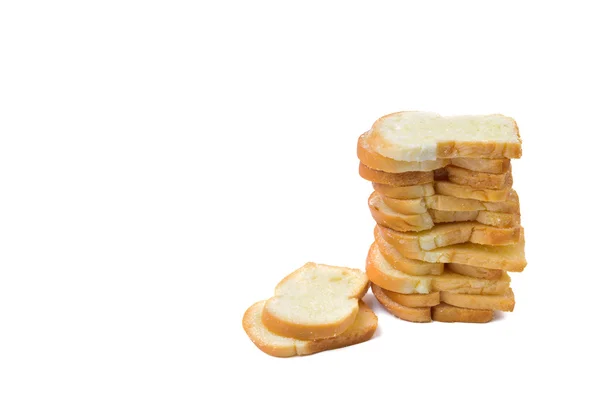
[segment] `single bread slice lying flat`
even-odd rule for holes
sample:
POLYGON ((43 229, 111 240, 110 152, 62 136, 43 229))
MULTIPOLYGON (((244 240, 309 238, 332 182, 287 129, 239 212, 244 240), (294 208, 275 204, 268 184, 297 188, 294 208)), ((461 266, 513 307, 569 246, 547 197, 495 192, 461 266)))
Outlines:
POLYGON ((457 184, 470 186, 475 188, 484 189, 501 189, 507 187, 512 178, 511 171, 510 169, 506 172, 498 174, 494 174, 483 172, 470 171, 470 170, 451 165, 445 167, 449 181, 457 184))
POLYGON ((372 183, 374 190, 384 196, 395 199, 413 199, 427 196, 431 196, 435 194, 433 183, 423 184, 424 185, 402 186, 397 186, 374 183, 372 183))
POLYGON ((430 250, 418 250, 413 246, 405 246, 401 239, 394 239, 394 237, 399 237, 398 232, 383 229, 379 227, 380 232, 386 241, 392 245, 403 257, 433 263, 452 263, 463 264, 478 267, 516 272, 522 272, 526 266, 524 232, 522 227, 519 242, 513 245, 494 246, 469 243, 456 244, 437 248, 430 250))
POLYGON ((371 194, 368 200, 369 209, 374 220, 379 224, 401 232, 411 231, 416 232, 431 229, 434 225, 431 215, 427 212, 422 214, 401 214, 394 211, 383 202, 380 194, 376 191, 371 194))
POLYGON ((312 340, 333 337, 342 333, 352 324, 358 311, 358 300, 364 296, 369 286, 369 281, 365 273, 361 270, 311 263, 307 264, 290 274, 279 283, 275 289, 275 296, 266 301, 262 314, 262 321, 266 328, 277 335, 305 340, 312 340))
POLYGON ((373 335, 376 330, 378 322, 377 316, 373 312, 366 304, 360 301, 357 316, 349 328, 340 334, 332 338, 307 341, 286 337, 280 336, 268 330, 264 325, 262 321, 262 314, 265 302, 264 300, 256 303, 247 310, 243 318, 243 327, 248 336, 257 347, 264 352, 270 355, 278 357, 289 357, 297 355, 308 355, 327 350, 339 348, 356 344, 369 340, 373 335))
POLYGON ((376 285, 372 285, 372 292, 380 304, 393 315, 401 319, 413 322, 431 322, 431 307, 407 307, 391 299, 383 289, 376 285))
POLYGON ((448 292, 441 292, 440 300, 444 303, 458 307, 472 309, 495 310, 512 312, 515 305, 515 299, 512 289, 508 288, 505 292, 499 295, 477 295, 463 294, 448 292))
POLYGON ((455 263, 447 263, 446 268, 450 271, 463 275, 469 276, 477 278, 497 280, 503 276, 503 271, 498 269, 493 269, 478 267, 455 263))
POLYGON ((419 162, 410 162, 394 160, 383 156, 376 152, 372 151, 367 142, 366 139, 368 132, 359 137, 357 147, 357 154, 361 163, 372 169, 393 173, 399 173, 415 171, 432 171, 436 169, 441 168, 449 164, 450 160, 442 160, 442 159, 419 162))
POLYGON ((440 304, 432 308, 432 318, 434 321, 445 322, 454 322, 477 323, 485 323, 491 321, 495 313, 491 310, 485 310, 462 308, 457 307, 444 303, 440 303, 440 304))
POLYGON ((366 264, 366 271, 368 276, 372 283, 385 289, 395 292, 405 294, 411 294, 415 293, 426 294, 434 292, 449 291, 457 293, 474 294, 500 294, 505 292, 510 286, 510 277, 504 272, 502 278, 497 280, 492 280, 469 277, 451 272, 445 271, 440 275, 427 275, 417 276, 409 275, 392 267, 385 259, 382 255, 376 243, 373 243, 369 251, 366 264))
POLYGON ((400 232, 393 230, 381 225, 376 225, 375 230, 379 232, 383 236, 385 240, 394 245, 402 254, 418 252, 422 250, 431 250, 442 247, 468 242, 485 245, 507 245, 519 243, 521 231, 521 227, 513 228, 499 228, 485 225, 475 222, 459 222, 453 223, 435 225, 432 229, 420 232, 400 232))
POLYGON ((473 158, 454 158, 450 160, 452 165, 463 168, 468 170, 480 172, 493 173, 497 174, 507 172, 511 166, 510 159, 506 158, 495 159, 473 158))
POLYGON ((432 209, 430 209, 429 212, 435 224, 468 221, 476 221, 482 224, 502 228, 520 226, 520 215, 518 214, 503 213, 490 211, 443 211, 432 209))
POLYGON ((511 193, 511 189, 510 185, 502 189, 480 189, 454 183, 444 180, 434 181, 434 189, 436 194, 451 196, 460 198, 471 199, 488 202, 503 202, 507 200, 510 193, 511 193))
POLYGON ((361 163, 359 165, 359 174, 362 178, 372 182, 397 186, 405 186, 420 185, 430 183, 434 181, 434 175, 432 171, 414 171, 399 173, 390 173, 372 169, 361 163))
POLYGON ((386 157, 401 161, 424 161, 445 158, 465 157, 470 158, 519 158, 521 154, 521 141, 517 125, 513 119, 502 115, 458 116, 443 117, 439 114, 415 111, 411 112, 405 111, 391 114, 381 117, 375 122, 366 138, 368 144, 372 150, 386 157))

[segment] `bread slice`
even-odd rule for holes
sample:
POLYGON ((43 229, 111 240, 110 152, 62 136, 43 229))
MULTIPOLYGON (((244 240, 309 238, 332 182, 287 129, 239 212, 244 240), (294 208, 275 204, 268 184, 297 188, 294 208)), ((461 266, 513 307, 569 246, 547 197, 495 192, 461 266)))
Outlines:
POLYGON ((267 329, 276 334, 282 336, 305 340, 313 340, 336 336, 342 333, 353 323, 358 311, 358 300, 362 298, 368 289, 369 282, 365 273, 360 270, 313 263, 308 263, 283 279, 275 289, 275 296, 266 301, 262 314, 262 320, 267 329))
POLYGON ((485 323, 491 321, 494 316, 494 312, 491 310, 485 310, 462 308, 457 307, 444 303, 440 303, 439 305, 432 307, 432 318, 434 321, 445 322, 454 322, 477 323, 485 323))
POLYGON ((422 231, 432 228, 434 225, 431 215, 429 213, 417 214, 402 214, 395 212, 384 203, 379 193, 377 192, 373 192, 368 200, 369 209, 374 220, 379 224, 401 232, 412 231, 422 231))
POLYGON ((507 172, 511 166, 510 159, 506 158, 494 159, 472 158, 454 158, 450 160, 452 165, 473 171, 492 173, 497 174, 507 172))
POLYGON ((449 164, 451 160, 445 160, 441 159, 419 162, 412 162, 400 161, 385 157, 374 151, 370 148, 366 140, 368 133, 365 133, 358 138, 357 153, 358 157, 361 163, 372 169, 393 173, 401 173, 413 171, 432 171, 436 169, 441 168, 449 164))
POLYGON ((372 285, 372 290, 373 294, 381 305, 392 314, 398 318, 412 322, 431 322, 431 307, 408 307, 394 301, 389 297, 387 295, 385 291, 376 285, 372 285))
POLYGON ((470 309, 493 310, 506 311, 510 312, 514 311, 515 301, 513 290, 509 288, 504 293, 497 295, 475 295, 446 292, 441 292, 440 297, 442 302, 457 307, 470 309))
POLYGON ((391 266, 396 269, 410 275, 439 275, 443 273, 444 269, 444 263, 429 263, 404 257, 395 247, 385 241, 378 229, 376 228, 374 232, 375 241, 382 255, 391 266))
POLYGON ((457 223, 452 223, 436 225, 430 230, 419 232, 399 232, 380 225, 375 226, 375 236, 379 232, 388 243, 392 244, 401 254, 407 254, 444 247, 467 242, 489 245, 507 245, 519 243, 520 240, 521 228, 499 228, 488 226, 475 222, 461 222, 457 223))
POLYGON ((513 245, 494 246, 469 243, 455 244, 437 248, 430 250, 416 250, 415 246, 405 246, 401 239, 387 239, 391 238, 400 237, 397 232, 390 232, 378 227, 384 239, 406 258, 424 261, 432 263, 452 263, 463 264, 478 267, 516 272, 522 272, 527 264, 525 257, 525 247, 524 232, 522 228, 521 229, 519 242, 513 245))
POLYGON ((384 196, 379 194, 383 203, 393 211, 397 213, 408 215, 413 214, 422 214, 428 212, 428 207, 426 201, 427 198, 421 197, 422 198, 406 199, 396 199, 384 196))
POLYGON ((411 294, 415 293, 424 294, 440 291, 450 291, 458 293, 475 294, 496 294, 503 293, 510 285, 510 277, 505 272, 500 280, 491 280, 475 278, 461 275, 451 272, 445 271, 440 275, 432 275, 412 276, 393 268, 385 259, 382 255, 376 243, 373 243, 369 251, 366 264, 366 271, 368 276, 372 283, 385 289, 395 292, 405 294, 411 294))
POLYGON ((511 188, 508 186, 502 189, 483 189, 473 188, 469 186, 461 185, 447 181, 434 181, 434 187, 435 193, 438 194, 450 196, 467 199, 472 199, 487 202, 502 202, 507 201, 508 197, 511 192, 511 188))
POLYGON ((462 264, 452 263, 447 263, 445 266, 448 270, 459 274, 483 279, 490 279, 495 280, 500 279, 503 275, 503 271, 498 269, 493 269, 478 267, 471 266, 462 264))
POLYGON ((415 171, 400 173, 391 173, 372 169, 361 163, 359 165, 359 175, 363 178, 369 181, 388 185, 401 186, 407 186, 420 185, 430 183, 434 180, 432 171, 415 171))
POLYGON ((373 187, 375 191, 388 198, 401 199, 413 199, 427 196, 431 196, 435 194, 433 183, 423 184, 424 185, 402 186, 397 186, 373 183, 373 187))
MULTIPOLYGON (((435 195, 424 198, 427 208, 442 211, 488 211, 515 214, 519 214, 520 210, 519 198, 515 190, 511 190, 508 195, 506 201, 493 202, 489 202, 471 199, 468 199, 445 195, 435 195)), ((390 206, 390 208, 395 209, 392 205, 388 204, 388 197, 383 197, 384 202, 390 206)), ((402 200, 391 199, 401 203, 402 200)), ((393 204, 397 206, 398 202, 393 204)))
POLYGON ((378 324, 378 319, 374 312, 363 302, 359 300, 357 316, 349 328, 336 337, 309 341, 280 336, 268 330, 262 322, 262 314, 266 301, 254 303, 245 313, 243 319, 243 327, 248 336, 259 349, 267 354, 277 357, 289 357, 297 355, 308 355, 327 350, 339 348, 364 342, 370 339, 375 332, 378 324))
POLYGON ((438 114, 412 111, 408 111, 390 114, 380 118, 375 122, 365 140, 372 150, 386 157, 401 161, 423 161, 457 157, 478 158, 520 158, 522 151, 518 127, 513 119, 502 115, 468 116, 460 116, 444 117, 438 114))
POLYGON ((476 221, 482 224, 501 228, 514 227, 520 226, 520 215, 518 214, 503 213, 488 211, 443 211, 432 209, 428 210, 433 220, 434 224, 445 223, 469 221, 476 221))
MULTIPOLYGON (((403 294, 394 292, 384 289, 380 288, 391 300, 404 306, 409 307, 431 307, 436 305, 440 303, 440 292, 434 292, 427 294, 403 294)), ((374 291, 373 287, 377 286, 372 284, 372 291, 374 291)), ((470 296, 478 296, 476 295, 467 295, 470 296)))
POLYGON ((457 184, 469 186, 481 189, 502 189, 507 187, 512 180, 512 175, 510 170, 504 173, 496 174, 472 171, 452 165, 445 167, 449 181, 457 184))

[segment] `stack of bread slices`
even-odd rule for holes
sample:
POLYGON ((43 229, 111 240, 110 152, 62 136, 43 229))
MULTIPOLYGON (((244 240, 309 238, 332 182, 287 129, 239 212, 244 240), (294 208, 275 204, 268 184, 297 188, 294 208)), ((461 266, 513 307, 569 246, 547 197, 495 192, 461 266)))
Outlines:
POLYGON ((507 272, 521 272, 525 267, 524 232, 520 222, 519 198, 512 188, 513 179, 510 159, 521 157, 521 139, 514 119, 500 115, 443 117, 437 114, 418 112, 400 112, 381 117, 358 141, 359 175, 372 183, 374 190, 367 202, 375 222, 374 240, 367 257, 366 269, 375 297, 389 312, 402 319, 415 322, 441 321, 448 322, 487 322, 493 319, 494 310, 512 311, 516 303, 507 272))
POLYGON ((312 263, 311 261, 289 275, 280 282, 275 289, 275 295, 267 300, 257 302, 247 309, 243 318, 243 327, 248 336, 259 349, 272 356, 287 357, 298 355, 306 355, 356 344, 369 340, 376 330, 378 319, 371 309, 361 300, 369 288, 369 280, 362 270, 312 263))

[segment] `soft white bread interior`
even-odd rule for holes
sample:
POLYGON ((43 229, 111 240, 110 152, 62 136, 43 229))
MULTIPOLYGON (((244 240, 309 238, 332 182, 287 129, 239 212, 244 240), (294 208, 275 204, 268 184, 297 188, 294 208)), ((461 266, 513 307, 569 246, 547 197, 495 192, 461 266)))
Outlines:
POLYGON ((357 154, 361 163, 372 169, 393 173, 400 173, 414 171, 432 171, 436 169, 441 168, 449 164, 450 160, 441 159, 419 162, 409 162, 396 160, 385 157, 378 153, 373 151, 369 146, 366 140, 368 133, 359 136, 357 148, 357 154))
POLYGON ((417 276, 409 275, 392 267, 386 260, 381 253, 376 243, 373 244, 369 250, 366 265, 366 271, 368 276, 372 283, 382 288, 395 292, 405 294, 411 294, 415 293, 424 294, 434 292, 449 291, 457 293, 476 294, 497 294, 504 293, 510 286, 510 277, 504 272, 502 278, 497 280, 492 280, 475 278, 454 273, 449 271, 445 271, 440 275, 427 275, 417 276))
POLYGON ((243 327, 248 336, 257 347, 264 352, 270 355, 278 357, 288 357, 298 355, 308 355, 327 350, 339 348, 367 341, 371 338, 376 330, 378 322, 378 318, 370 308, 364 303, 360 301, 357 315, 350 327, 340 334, 332 338, 322 339, 307 341, 281 336, 269 331, 262 322, 262 314, 265 301, 254 303, 245 313, 243 319, 243 327))
POLYGON ((267 329, 276 334, 282 336, 305 340, 313 340, 336 336, 345 331, 353 322, 358 311, 358 300, 363 297, 368 289, 369 282, 365 273, 360 270, 313 263, 307 263, 302 267, 290 274, 279 283, 275 290, 275 296, 266 301, 262 314, 262 320, 267 329))
POLYGON ((432 307, 432 317, 433 321, 446 322, 482 323, 490 322, 494 316, 493 310, 470 309, 453 306, 442 302, 439 305, 432 307))
POLYGON ((470 158, 519 158, 521 154, 521 140, 516 122, 512 118, 501 115, 457 116, 444 117, 439 114, 413 111, 393 113, 380 118, 374 123, 367 136, 366 141, 372 150, 386 157, 401 161, 418 162, 435 160, 441 158, 465 157, 470 158))

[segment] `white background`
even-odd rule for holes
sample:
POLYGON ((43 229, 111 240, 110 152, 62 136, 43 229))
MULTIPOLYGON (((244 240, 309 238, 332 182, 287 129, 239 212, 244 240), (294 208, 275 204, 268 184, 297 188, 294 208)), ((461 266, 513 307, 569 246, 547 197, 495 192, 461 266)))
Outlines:
POLYGON ((100 399, 327 398, 501 398, 554 395, 572 398, 597 398, 598 319, 597 186, 599 82, 597 13, 583 2, 419 2, 313 2, 5 1, 0 8, 0 399, 100 399), (243 313, 253 302, 270 297, 279 279, 308 261, 363 268, 374 225, 366 205, 371 186, 357 175, 356 140, 381 115, 400 110, 422 110, 450 114, 504 113, 517 119, 523 140, 523 159, 513 162, 514 185, 521 196, 522 222, 526 229, 528 268, 512 280, 517 299, 516 311, 490 324, 413 324, 393 318, 366 296, 380 318, 375 338, 364 344, 302 358, 276 359, 263 354, 248 340, 240 324, 243 313))

